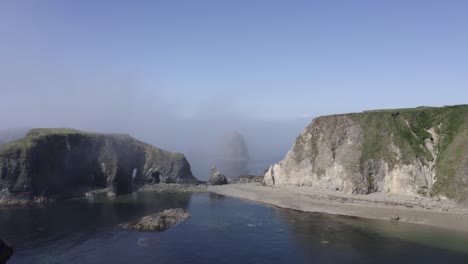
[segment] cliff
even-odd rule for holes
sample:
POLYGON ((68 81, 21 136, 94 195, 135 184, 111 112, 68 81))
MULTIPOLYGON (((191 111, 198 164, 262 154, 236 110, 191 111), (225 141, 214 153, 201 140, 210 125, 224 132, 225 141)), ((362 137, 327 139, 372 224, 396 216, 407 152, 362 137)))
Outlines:
POLYGON ((323 189, 331 189, 347 193, 364 194, 375 192, 384 192, 413 195, 442 195, 462 201, 468 201, 468 105, 441 107, 420 107, 412 109, 379 110, 366 112, 318 117, 298 136, 292 148, 281 162, 270 167, 264 178, 264 183, 268 185, 305 185, 323 189))
POLYGON ((0 200, 7 202, 18 200, 26 201, 65 197, 99 188, 108 188, 110 193, 119 194, 129 192, 148 183, 168 182, 179 183, 194 183, 198 182, 191 173, 190 166, 184 155, 165 151, 139 141, 127 135, 90 133, 71 129, 31 129, 24 138, 0 146, 0 200))

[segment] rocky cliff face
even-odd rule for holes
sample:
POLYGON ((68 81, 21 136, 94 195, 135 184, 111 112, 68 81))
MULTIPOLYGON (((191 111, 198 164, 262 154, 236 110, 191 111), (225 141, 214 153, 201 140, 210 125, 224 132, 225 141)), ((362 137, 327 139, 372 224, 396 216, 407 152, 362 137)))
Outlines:
POLYGON ((414 195, 439 194, 465 201, 468 196, 468 105, 437 108, 424 107, 409 109, 370 111, 362 113, 317 117, 299 136, 284 160, 270 167, 264 178, 264 183, 270 185, 307 185, 322 189, 337 190, 348 193, 365 194, 373 192, 384 192, 414 195))
POLYGON ((189 164, 183 155, 165 151, 139 141, 127 135, 86 133, 78 130, 62 129, 34 129, 29 131, 26 137, 17 141, 11 142, 0 147, 0 198, 6 201, 18 199, 27 201, 40 198, 57 197, 66 197, 92 189, 108 187, 111 193, 119 194, 129 192, 147 183, 171 182, 176 183, 197 183, 191 172, 189 164))

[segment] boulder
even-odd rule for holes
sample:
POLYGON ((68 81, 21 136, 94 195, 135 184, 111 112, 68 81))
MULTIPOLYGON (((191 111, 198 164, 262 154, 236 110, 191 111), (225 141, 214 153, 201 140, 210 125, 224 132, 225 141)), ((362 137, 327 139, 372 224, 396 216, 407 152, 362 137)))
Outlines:
POLYGON ((212 185, 220 185, 227 184, 227 178, 213 166, 212 166, 210 170, 210 177, 208 180, 207 184, 212 185))
POLYGON ((0 238, 0 264, 4 264, 5 263, 10 259, 14 252, 13 247, 12 247, 8 245, 2 240, 0 238))
POLYGON ((170 209, 147 216, 145 216, 131 223, 123 226, 128 229, 131 229, 141 231, 163 231, 185 220, 191 216, 185 209, 179 208, 175 209, 170 209))

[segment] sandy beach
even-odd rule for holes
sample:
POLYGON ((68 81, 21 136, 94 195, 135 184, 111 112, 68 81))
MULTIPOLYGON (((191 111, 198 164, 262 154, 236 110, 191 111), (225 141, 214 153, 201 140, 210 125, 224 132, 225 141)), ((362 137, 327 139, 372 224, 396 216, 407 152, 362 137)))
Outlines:
POLYGON ((394 215, 398 216, 400 221, 412 223, 430 225, 450 229, 468 231, 468 208, 465 208, 447 199, 436 199, 380 193, 375 193, 367 195, 357 195, 345 194, 333 191, 317 190, 310 187, 282 186, 263 186, 257 183, 247 183, 243 184, 232 184, 217 186, 209 186, 208 190, 214 193, 269 204, 283 208, 298 210, 305 212, 314 212, 338 215, 387 220, 392 221, 394 215))

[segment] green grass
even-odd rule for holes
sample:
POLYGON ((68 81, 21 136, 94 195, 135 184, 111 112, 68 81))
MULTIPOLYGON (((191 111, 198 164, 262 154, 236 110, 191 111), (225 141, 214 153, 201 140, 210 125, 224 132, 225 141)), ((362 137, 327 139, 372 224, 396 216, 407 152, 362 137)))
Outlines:
POLYGON ((389 147, 392 141, 401 151, 400 163, 407 164, 411 163, 418 157, 423 163, 434 159, 425 146, 425 140, 432 137, 426 130, 433 128, 440 136, 440 141, 438 147, 438 157, 435 168, 437 182, 433 187, 432 194, 442 194, 460 200, 468 200, 468 179, 463 179, 462 170, 468 166, 468 114, 468 105, 456 105, 458 106, 434 107, 422 107, 407 109, 391 109, 368 111, 358 113, 346 114, 362 126, 364 134, 364 142, 361 160, 361 166, 365 166, 365 162, 371 159, 385 159, 391 167, 395 165, 397 156, 389 147), (408 122, 409 128, 405 123, 408 122))
POLYGON ((0 146, 0 155, 6 154, 31 148, 35 146, 40 139, 46 138, 52 136, 82 135, 95 136, 108 136, 116 138, 120 140, 127 140, 132 138, 126 134, 103 134, 91 132, 87 132, 69 128, 36 128, 29 131, 24 138, 14 141, 5 144, 0 146))
POLYGON ((53 134, 58 135, 77 134, 88 134, 88 132, 86 132, 74 129, 68 128, 35 128, 37 129, 32 129, 28 132, 26 136, 28 137, 33 136, 43 136, 53 134))

